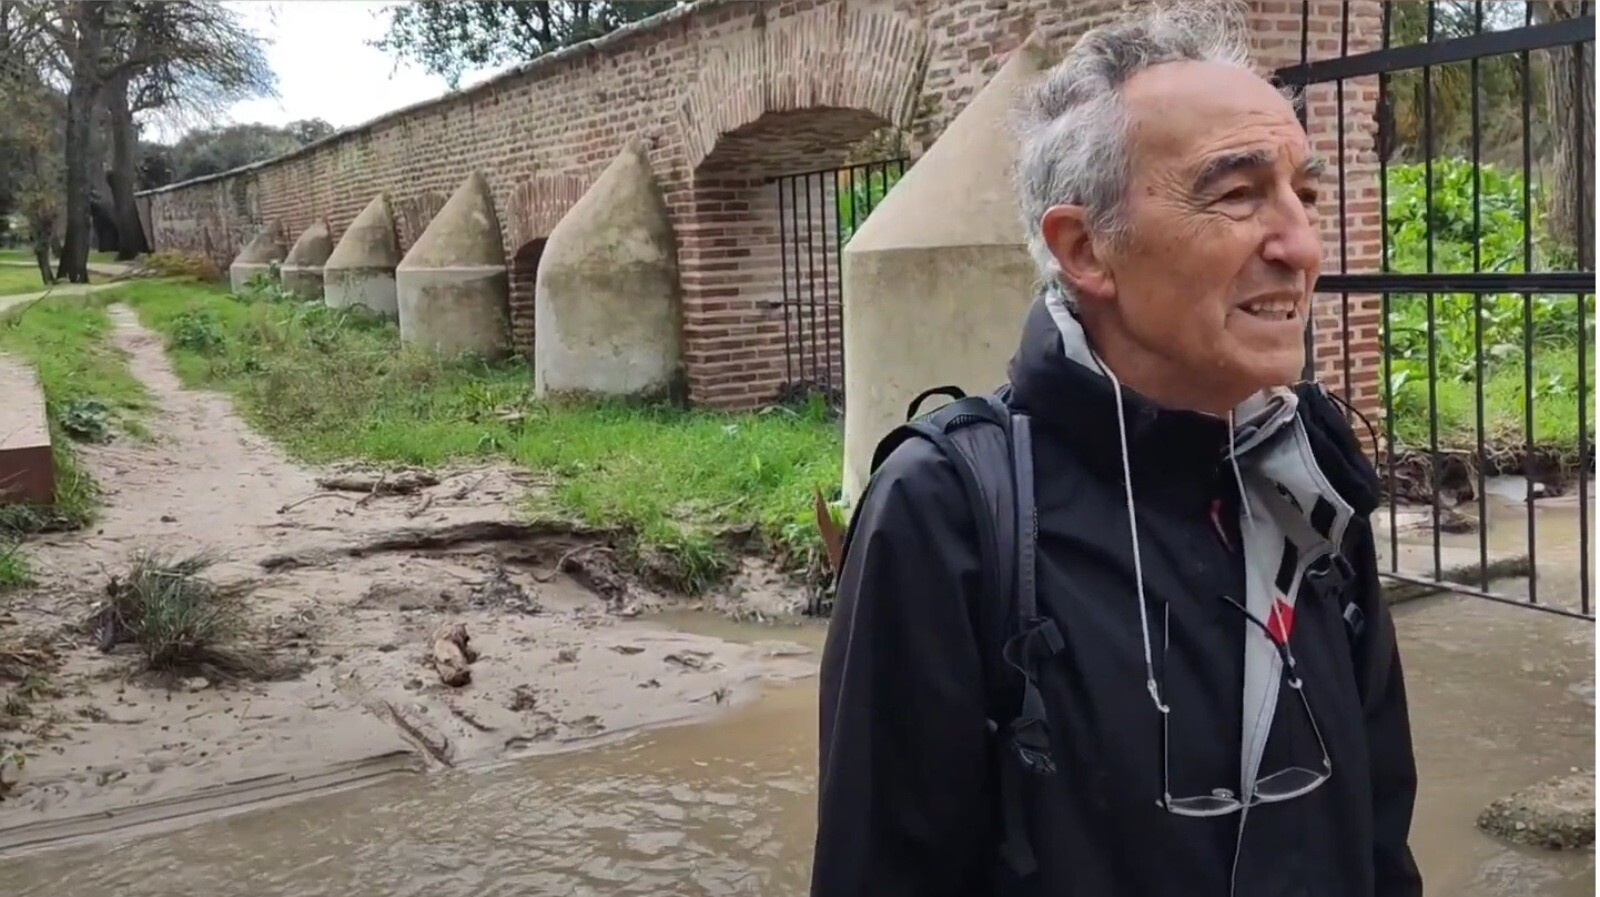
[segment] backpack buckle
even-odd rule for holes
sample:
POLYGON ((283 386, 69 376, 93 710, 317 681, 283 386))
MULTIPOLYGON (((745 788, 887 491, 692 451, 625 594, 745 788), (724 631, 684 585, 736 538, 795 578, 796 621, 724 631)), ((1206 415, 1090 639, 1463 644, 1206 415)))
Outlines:
POLYGON ((1319 598, 1329 600, 1338 598, 1355 578, 1355 571, 1349 561, 1340 552, 1331 552, 1316 560, 1307 570, 1305 576, 1307 583, 1319 598))
POLYGON ((1037 775, 1053 775, 1057 770, 1050 752, 1049 725, 1042 719, 1025 715, 1012 722, 1008 739, 1011 749, 1026 770, 1037 775))

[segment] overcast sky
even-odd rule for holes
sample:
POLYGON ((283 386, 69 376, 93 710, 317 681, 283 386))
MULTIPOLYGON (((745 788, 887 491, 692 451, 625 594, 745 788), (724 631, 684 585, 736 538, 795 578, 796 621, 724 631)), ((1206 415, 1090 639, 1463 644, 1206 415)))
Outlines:
MULTIPOLYGON (((278 98, 253 100, 234 105, 223 124, 257 122, 279 125, 298 119, 321 118, 338 128, 360 124, 386 112, 448 92, 443 77, 428 74, 414 64, 402 63, 366 43, 383 35, 387 18, 380 12, 387 3, 364 0, 243 0, 228 3, 265 42, 267 59, 278 78, 278 98)), ((465 87, 495 73, 491 70, 462 78, 465 87)), ((177 134, 160 133, 157 139, 173 139, 177 134)))

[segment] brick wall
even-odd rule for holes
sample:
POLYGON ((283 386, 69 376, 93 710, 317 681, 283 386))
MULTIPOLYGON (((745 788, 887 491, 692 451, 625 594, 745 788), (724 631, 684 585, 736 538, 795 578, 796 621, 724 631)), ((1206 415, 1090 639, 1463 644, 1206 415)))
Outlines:
MULTIPOLYGON (((402 110, 270 163, 146 194, 156 247, 211 252, 223 268, 262 222, 280 219, 290 239, 324 216, 336 237, 379 190, 391 194, 402 250, 409 248, 451 191, 474 169, 483 171, 495 195, 511 282, 513 333, 519 350, 532 350, 534 269, 541 241, 630 137, 642 139, 676 225, 684 307, 684 351, 691 401, 711 407, 745 408, 768 400, 792 377, 814 378, 808 347, 804 366, 783 351, 815 317, 819 358, 839 362, 837 318, 823 313, 837 298, 837 252, 824 225, 781 228, 778 176, 840 165, 852 146, 887 125, 908 129, 914 155, 929 144, 1035 27, 1061 45, 1120 10, 1125 0, 764 0, 757 2, 710 1, 541 60, 466 92, 402 110), (785 272, 801 307, 785 311, 785 272), (789 271, 795 258, 819 270, 789 271), (796 245, 780 247, 785 232, 796 245)), ((1346 271, 1377 269, 1376 188, 1370 124, 1376 85, 1345 85, 1346 271)), ((1349 297, 1351 377, 1344 383, 1343 303, 1336 297, 1318 297, 1319 371, 1336 388, 1357 394, 1369 408, 1377 393, 1376 299, 1349 297)), ((1301 61, 1300 0, 1253 0, 1251 7, 1259 61, 1268 68, 1301 61)), ((1308 125, 1320 151, 1338 156, 1337 98, 1331 86, 1312 91, 1308 125)), ((1310 58, 1340 53, 1339 0, 1312 0, 1310 58)), ((1378 21, 1378 0, 1352 0, 1352 40, 1378 21)), ((1330 189, 1323 218, 1337 226, 1340 197, 1330 189)), ((1330 238, 1330 271, 1340 269, 1338 242, 1330 238)))

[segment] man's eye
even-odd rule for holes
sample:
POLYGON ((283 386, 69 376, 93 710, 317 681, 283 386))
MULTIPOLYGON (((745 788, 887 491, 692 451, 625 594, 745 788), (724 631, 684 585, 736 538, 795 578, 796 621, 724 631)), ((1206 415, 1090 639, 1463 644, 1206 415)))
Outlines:
POLYGON ((1319 191, 1311 190, 1300 191, 1299 195, 1303 204, 1309 207, 1315 207, 1320 199, 1319 191))
POLYGON ((1220 201, 1225 203, 1240 202, 1249 200, 1253 192, 1251 188, 1244 186, 1240 186, 1228 190, 1220 197, 1220 201))

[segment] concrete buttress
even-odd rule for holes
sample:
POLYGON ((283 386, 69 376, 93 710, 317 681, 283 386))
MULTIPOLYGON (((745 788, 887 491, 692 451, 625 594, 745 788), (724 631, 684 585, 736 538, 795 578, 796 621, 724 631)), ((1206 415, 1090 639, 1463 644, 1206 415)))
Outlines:
POLYGON ((681 354, 680 292, 676 244, 668 210, 641 143, 631 141, 553 229, 542 252, 535 281, 535 394, 656 395, 671 393, 680 376, 681 354))
POLYGON ((504 358, 510 351, 508 276, 500 226, 487 180, 477 171, 468 176, 432 220, 396 269, 396 283, 401 341, 452 356, 470 352, 489 359, 504 358))
POLYGON ((363 306, 376 313, 391 318, 397 317, 396 269, 401 260, 395 223, 387 194, 379 194, 373 198, 351 223, 323 267, 324 301, 329 308, 363 306))
POLYGON ((844 494, 852 502, 866 482, 875 444, 903 419, 908 402, 927 387, 955 384, 969 393, 990 391, 1001 384, 1035 288, 1035 274, 1017 210, 1012 178, 1016 150, 1010 118, 1019 91, 1050 65, 1042 37, 1036 31, 1015 52, 888 194, 844 249, 842 277, 846 388, 844 494))
POLYGON ((286 255, 282 226, 278 221, 270 221, 244 247, 229 267, 230 287, 235 293, 242 292, 256 275, 270 275, 272 263, 283 261, 286 255))
POLYGON ((314 301, 323 299, 323 267, 333 249, 326 219, 319 219, 306 229, 292 246, 279 268, 283 287, 303 300, 314 301))

